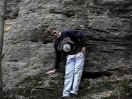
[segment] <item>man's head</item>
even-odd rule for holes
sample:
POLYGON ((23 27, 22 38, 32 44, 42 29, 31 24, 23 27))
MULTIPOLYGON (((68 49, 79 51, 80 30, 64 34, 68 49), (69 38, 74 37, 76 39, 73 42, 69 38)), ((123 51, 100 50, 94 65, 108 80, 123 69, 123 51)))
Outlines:
POLYGON ((55 39, 59 38, 61 36, 61 32, 58 31, 54 28, 52 28, 48 30, 51 34, 52 35, 53 35, 55 39))

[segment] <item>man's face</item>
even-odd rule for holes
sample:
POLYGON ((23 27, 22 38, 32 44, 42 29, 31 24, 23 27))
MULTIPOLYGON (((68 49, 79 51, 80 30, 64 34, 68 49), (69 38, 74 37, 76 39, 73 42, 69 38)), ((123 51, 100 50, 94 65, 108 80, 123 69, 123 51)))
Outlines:
POLYGON ((61 36, 60 32, 59 32, 55 30, 52 31, 52 32, 55 39, 59 38, 61 36))

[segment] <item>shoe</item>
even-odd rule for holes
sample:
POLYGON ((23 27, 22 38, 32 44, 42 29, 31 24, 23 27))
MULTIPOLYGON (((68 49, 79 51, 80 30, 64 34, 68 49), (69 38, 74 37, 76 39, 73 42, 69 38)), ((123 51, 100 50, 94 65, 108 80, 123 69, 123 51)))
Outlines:
POLYGON ((62 96, 61 99, 70 99, 70 96, 62 96))
POLYGON ((70 96, 73 97, 77 97, 78 95, 71 93, 70 92, 70 96))

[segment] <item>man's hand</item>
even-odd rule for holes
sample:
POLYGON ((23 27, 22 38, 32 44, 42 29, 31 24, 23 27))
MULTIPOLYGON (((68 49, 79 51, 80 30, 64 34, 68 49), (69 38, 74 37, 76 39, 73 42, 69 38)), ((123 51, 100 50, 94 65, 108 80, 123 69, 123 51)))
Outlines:
POLYGON ((46 72, 46 74, 51 75, 55 73, 56 73, 56 69, 51 69, 53 70, 48 70, 50 71, 46 72))
POLYGON ((81 53, 82 51, 85 55, 86 51, 86 47, 82 47, 81 53))

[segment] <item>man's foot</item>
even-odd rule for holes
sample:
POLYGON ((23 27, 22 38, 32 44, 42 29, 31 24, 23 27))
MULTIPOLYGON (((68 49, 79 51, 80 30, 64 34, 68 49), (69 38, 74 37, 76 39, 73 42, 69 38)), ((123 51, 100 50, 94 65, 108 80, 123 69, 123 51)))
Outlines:
POLYGON ((51 69, 53 70, 49 70, 47 73, 46 71, 46 74, 51 75, 56 73, 56 69, 51 69))
POLYGON ((70 99, 70 96, 62 96, 61 99, 70 99))
POLYGON ((73 97, 77 97, 78 95, 71 93, 70 92, 70 96, 73 97))

